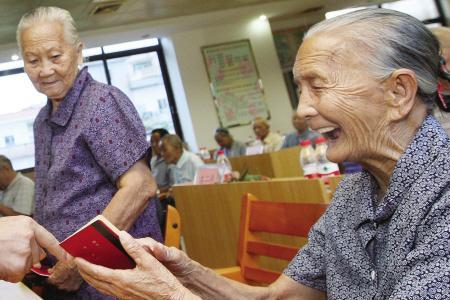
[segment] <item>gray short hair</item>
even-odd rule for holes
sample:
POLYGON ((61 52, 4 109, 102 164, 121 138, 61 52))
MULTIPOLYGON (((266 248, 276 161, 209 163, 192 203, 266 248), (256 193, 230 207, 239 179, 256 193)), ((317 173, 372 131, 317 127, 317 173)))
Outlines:
POLYGON ((181 139, 178 135, 174 134, 168 134, 164 136, 161 141, 163 144, 167 144, 177 149, 183 149, 183 143, 181 139))
POLYGON ((403 13, 386 9, 364 9, 323 21, 313 26, 305 35, 305 39, 316 34, 337 31, 358 45, 362 45, 365 49, 363 54, 371 73, 378 79, 383 80, 388 78, 396 69, 405 68, 414 71, 418 81, 418 94, 424 103, 430 108, 434 105, 434 101, 437 95, 439 60, 439 43, 435 36, 418 19, 403 13))
POLYGON ((76 24, 69 11, 58 7, 38 7, 27 13, 23 15, 18 25, 16 33, 16 39, 20 50, 21 48, 21 35, 24 30, 41 22, 51 21, 55 21, 59 22, 63 25, 65 38, 66 42, 75 46, 81 42, 78 32, 76 28, 76 24))
POLYGON ((4 166, 11 168, 9 169, 14 170, 11 162, 10 159, 9 159, 5 156, 4 155, 0 155, 0 166, 1 168, 6 167, 4 166))

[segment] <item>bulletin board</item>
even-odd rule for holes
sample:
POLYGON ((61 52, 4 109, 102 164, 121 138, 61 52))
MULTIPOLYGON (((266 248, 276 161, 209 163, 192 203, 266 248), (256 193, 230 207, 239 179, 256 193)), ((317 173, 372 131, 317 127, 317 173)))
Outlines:
POLYGON ((201 48, 210 84, 210 88, 213 98, 221 127, 230 127, 249 124, 256 117, 261 117, 269 119, 270 115, 265 99, 264 90, 257 68, 249 40, 240 40, 227 43, 205 46, 201 48))

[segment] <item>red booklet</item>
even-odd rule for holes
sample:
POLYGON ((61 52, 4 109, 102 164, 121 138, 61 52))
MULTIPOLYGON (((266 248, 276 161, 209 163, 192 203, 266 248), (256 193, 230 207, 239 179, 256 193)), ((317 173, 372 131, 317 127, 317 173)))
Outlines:
MULTIPOLYGON (((74 257, 80 257, 94 264, 101 265, 113 269, 131 269, 135 267, 135 263, 122 246, 118 236, 119 230, 103 216, 99 215, 76 232, 60 243, 61 247, 65 249, 68 253, 74 257)), ((46 276, 50 275, 44 265, 41 269, 33 268, 31 270, 39 275, 46 276)))

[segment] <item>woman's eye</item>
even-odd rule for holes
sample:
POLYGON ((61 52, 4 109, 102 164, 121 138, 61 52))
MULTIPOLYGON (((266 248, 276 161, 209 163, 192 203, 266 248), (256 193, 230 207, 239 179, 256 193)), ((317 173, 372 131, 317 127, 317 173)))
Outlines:
POLYGON ((33 65, 37 63, 39 61, 36 59, 31 59, 33 60, 29 60, 29 63, 33 65))
POLYGON ((61 55, 59 54, 55 55, 53 55, 52 58, 55 59, 59 58, 61 55))

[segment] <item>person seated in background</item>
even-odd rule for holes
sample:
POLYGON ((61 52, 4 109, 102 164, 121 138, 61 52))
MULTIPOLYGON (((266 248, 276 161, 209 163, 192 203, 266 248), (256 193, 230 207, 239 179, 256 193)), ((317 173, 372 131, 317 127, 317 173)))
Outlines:
POLYGON ((171 180, 171 184, 177 184, 189 182, 193 182, 197 169, 204 164, 200 157, 193 153, 189 151, 184 149, 182 140, 176 135, 172 134, 168 134, 163 137, 161 143, 161 152, 163 157, 165 161, 169 166, 171 180))
POLYGON ((32 215, 34 210, 34 182, 30 179, 24 176, 19 172, 15 172, 10 160, 5 155, 0 155, 0 190, 3 190, 3 195, 0 199, 0 216, 30 215, 32 215))
POLYGON ((92 285, 119 298, 156 299, 232 299, 365 300, 450 299, 450 293, 450 155, 450 137, 430 112, 438 99, 439 43, 422 22, 406 14, 386 9, 365 9, 328 19, 313 26, 306 32, 295 61, 293 71, 295 83, 302 86, 298 111, 305 116, 311 129, 319 131, 330 140, 326 155, 329 160, 338 163, 349 161, 359 162, 365 169, 361 172, 344 176, 327 209, 310 231, 307 244, 298 252, 284 272, 275 282, 267 287, 245 285, 228 279, 190 259, 185 253, 175 248, 169 248, 150 239, 134 240, 125 233, 121 234, 122 243, 138 264, 134 270, 113 270, 94 265, 77 258, 76 262, 83 277, 92 285))
POLYGON ((160 128, 152 130, 151 135, 151 140, 150 140, 152 152, 152 157, 150 163, 151 170, 157 184, 159 192, 167 192, 171 186, 170 177, 170 173, 169 168, 163 157, 161 153, 161 149, 160 144, 162 138, 170 132, 163 128, 160 128))
POLYGON ((309 129, 305 118, 296 112, 294 112, 292 116, 292 124, 296 131, 286 135, 283 143, 282 148, 287 148, 297 146, 299 145, 301 141, 306 140, 310 140, 313 146, 315 145, 315 139, 321 136, 320 134, 309 129))
POLYGON ((256 137, 256 141, 252 144, 256 146, 259 142, 263 145, 264 149, 264 153, 278 151, 281 147, 283 143, 283 137, 277 133, 271 132, 270 129, 270 125, 267 120, 261 117, 256 117, 252 123, 253 130, 256 137))
POLYGON ((223 150, 227 157, 233 157, 244 156, 246 152, 246 146, 242 142, 234 140, 233 136, 230 133, 227 128, 218 128, 215 132, 215 139, 220 148, 214 152, 214 159, 217 159, 217 155, 218 151, 223 150))

